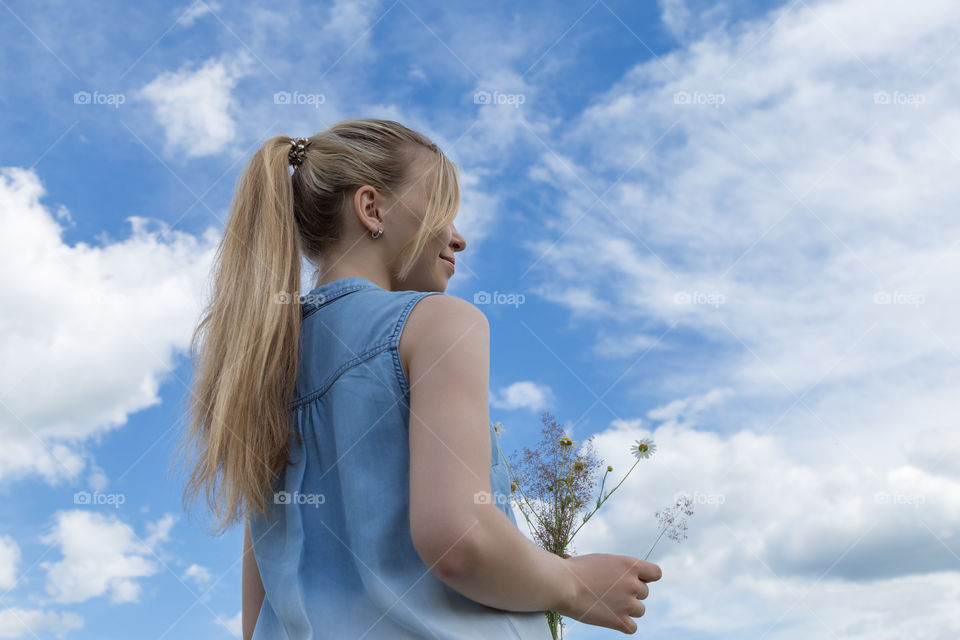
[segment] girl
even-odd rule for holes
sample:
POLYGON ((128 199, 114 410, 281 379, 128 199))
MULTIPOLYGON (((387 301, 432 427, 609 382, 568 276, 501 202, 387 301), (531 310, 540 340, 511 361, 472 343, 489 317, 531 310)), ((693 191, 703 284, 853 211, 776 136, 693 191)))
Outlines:
POLYGON ((453 225, 460 201, 456 167, 428 138, 393 121, 354 118, 306 139, 272 138, 256 152, 241 177, 217 254, 213 296, 194 335, 195 379, 188 436, 199 452, 184 493, 189 503, 202 493, 217 519, 217 533, 243 520, 242 621, 244 639, 550 639, 545 609, 586 622, 633 634, 648 591, 646 583, 660 578, 660 567, 629 556, 593 554, 563 559, 540 548, 519 531, 509 500, 509 477, 498 457, 488 409, 489 327, 484 314, 466 300, 443 294, 466 242, 453 225), (301 257, 316 266, 313 290, 299 295, 301 257))

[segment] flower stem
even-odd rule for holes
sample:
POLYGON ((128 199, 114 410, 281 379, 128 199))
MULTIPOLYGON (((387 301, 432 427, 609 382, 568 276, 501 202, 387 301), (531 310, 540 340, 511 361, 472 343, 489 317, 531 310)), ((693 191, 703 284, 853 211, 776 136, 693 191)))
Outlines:
MULTIPOLYGON (((639 457, 621 480, 608 494, 598 501, 596 508, 590 512, 573 533, 569 536, 568 541, 572 541, 573 538, 579 530, 592 515, 598 511, 603 503, 609 498, 631 473, 640 461, 639 457)), ((601 497, 602 495, 602 487, 601 489, 601 497)))
MULTIPOLYGON (((499 437, 497 443, 498 451, 505 464, 506 464, 511 477, 517 483, 517 488, 530 510, 537 518, 542 526, 546 529, 546 525, 537 512, 530 503, 523 491, 519 480, 515 475, 499 445, 499 437)), ((529 517, 520 509, 528 523, 532 526, 529 517)))
POLYGON ((652 552, 654 547, 655 547, 666 530, 665 526, 660 532, 660 533, 648 552, 644 558, 645 562, 652 552))

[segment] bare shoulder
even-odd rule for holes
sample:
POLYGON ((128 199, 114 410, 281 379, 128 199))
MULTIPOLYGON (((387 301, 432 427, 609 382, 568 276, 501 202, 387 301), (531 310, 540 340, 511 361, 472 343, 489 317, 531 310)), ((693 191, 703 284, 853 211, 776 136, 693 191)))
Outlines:
POLYGON ((409 381, 409 364, 414 353, 437 349, 441 352, 466 339, 489 340, 489 323, 485 314, 471 302, 458 297, 445 294, 424 296, 414 306, 408 316, 398 344, 398 351, 405 374, 409 381))

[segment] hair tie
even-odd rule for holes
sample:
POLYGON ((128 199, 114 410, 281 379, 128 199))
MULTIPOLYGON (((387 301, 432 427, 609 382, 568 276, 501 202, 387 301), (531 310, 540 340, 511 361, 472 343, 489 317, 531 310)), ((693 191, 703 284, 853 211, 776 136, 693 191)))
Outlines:
POLYGON ((291 148, 288 154, 289 163, 293 166, 296 167, 300 166, 305 155, 305 151, 310 141, 308 138, 291 138, 291 148))

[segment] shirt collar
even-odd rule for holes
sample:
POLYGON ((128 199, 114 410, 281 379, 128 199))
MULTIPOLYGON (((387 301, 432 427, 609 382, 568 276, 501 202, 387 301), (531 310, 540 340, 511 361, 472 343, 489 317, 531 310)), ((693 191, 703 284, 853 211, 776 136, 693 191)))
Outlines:
POLYGON ((302 313, 306 315, 340 297, 347 294, 361 289, 370 288, 383 289, 379 285, 365 278, 357 276, 340 278, 314 288, 300 299, 302 313))

